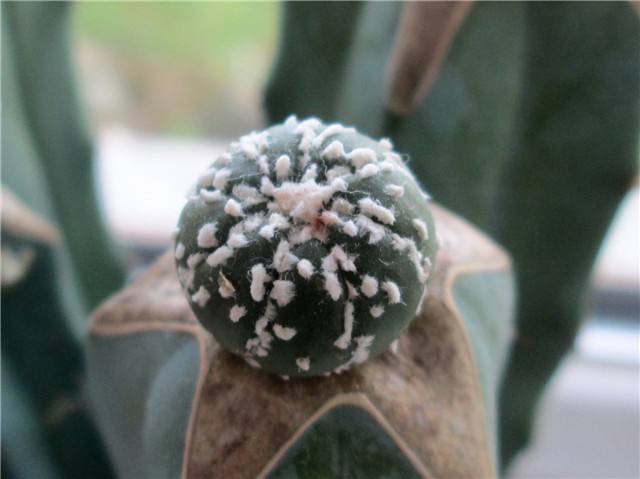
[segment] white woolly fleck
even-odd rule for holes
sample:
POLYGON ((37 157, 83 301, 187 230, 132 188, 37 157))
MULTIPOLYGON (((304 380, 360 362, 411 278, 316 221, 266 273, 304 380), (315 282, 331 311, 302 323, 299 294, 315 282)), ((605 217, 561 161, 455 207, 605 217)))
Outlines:
POLYGON ((366 178, 371 177, 376 175, 380 172, 380 168, 375 164, 366 164, 366 165, 359 169, 357 172, 361 177, 366 178))
POLYGON ((331 160, 335 160, 346 157, 345 153, 344 146, 340 141, 334 139, 323 151, 321 156, 331 160))
POLYGON ((214 252, 207 257, 206 261, 209 266, 216 267, 225 264, 227 260, 233 256, 233 248, 226 246, 222 246, 214 251, 214 252))
POLYGON ((226 186, 228 182, 231 173, 229 169, 224 168, 218 171, 215 175, 212 184, 215 188, 219 190, 223 190, 226 186))
POLYGON ((358 205, 362 214, 371 217, 376 218, 385 224, 392 225, 395 221, 395 217, 392 211, 386 208, 373 200, 369 198, 363 198, 358 201, 358 205))
POLYGON ((259 336, 266 330, 268 325, 269 325, 269 318, 266 316, 261 316, 256 322, 255 329, 255 333, 259 336))
POLYGON ((244 306, 234 305, 230 310, 229 317, 232 322, 238 322, 241 318, 245 316, 247 312, 247 310, 244 306))
POLYGON ((409 238, 402 237, 396 233, 392 233, 391 236, 393 243, 393 248, 397 251, 404 251, 409 246, 409 242, 413 240, 409 238))
POLYGON ((273 318, 272 315, 268 314, 270 304, 267 308, 267 312, 256 321, 255 326, 255 333, 257 337, 248 340, 245 347, 251 352, 249 353, 262 357, 267 357, 273 337, 270 333, 266 331, 266 327, 273 318))
POLYGON ((336 301, 341 297, 343 289, 338 278, 336 274, 332 272, 324 271, 323 275, 325 279, 324 286, 325 289, 331 298, 336 301))
POLYGON ((230 234, 227 243, 230 247, 235 248, 241 248, 247 246, 249 242, 248 241, 244 234, 238 233, 233 233, 235 234, 230 234))
POLYGON ((236 184, 232 190, 232 194, 238 198, 244 203, 249 206, 262 203, 268 200, 255 188, 247 185, 241 184, 236 184))
POLYGON ((288 176, 291 168, 291 159, 286 155, 282 155, 276 159, 276 174, 278 179, 282 179, 288 176))
POLYGON ((258 228, 264 221, 265 218, 263 213, 258 213, 247 218, 243 221, 242 226, 244 232, 251 232, 258 228))
POLYGON ((211 296, 209 292, 202 286, 200 286, 200 287, 196 293, 191 296, 191 300, 202 308, 204 308, 211 296))
POLYGON ((300 276, 305 279, 309 279, 315 272, 313 264, 307 259, 301 259, 297 264, 297 270, 300 276))
POLYGON ((255 340, 258 341, 258 346, 255 347, 254 354, 259 357, 264 357, 268 356, 268 349, 264 348, 263 347, 259 345, 260 341, 260 337, 255 340))
POLYGON ((347 191, 347 184, 345 180, 341 177, 332 180, 330 184, 330 188, 334 190, 334 194, 336 192, 343 192, 347 191))
POLYGON ((357 289, 354 285, 347 281, 345 281, 347 288, 348 294, 348 298, 351 299, 355 298, 359 296, 359 293, 357 289))
POLYGON ((298 146, 299 150, 303 153, 308 153, 308 152, 317 133, 314 131, 322 125, 320 121, 314 118, 310 118, 302 122, 295 128, 294 133, 302 135, 300 142, 298 146))
POLYGON ((269 217, 269 224, 275 229, 286 229, 290 227, 290 223, 286 217, 278 213, 272 213, 269 217))
POLYGON ((405 191, 404 187, 403 187, 399 185, 389 184, 384 188, 384 192, 387 194, 396 198, 399 198, 403 196, 405 191))
POLYGON ((328 137, 343 133, 355 133, 355 128, 348 128, 340 124, 331 124, 320 134, 316 138, 313 143, 314 148, 319 148, 322 144, 328 137))
POLYGON ((394 172, 398 169, 397 165, 390 161, 385 161, 379 162, 379 166, 381 170, 381 171, 390 173, 394 172))
POLYGON ((267 176, 263 176, 261 179, 261 192, 266 195, 268 196, 272 196, 274 191, 275 187, 271 181, 267 176))
POLYGON ((363 275, 362 282, 360 288, 363 294, 368 297, 374 297, 378 292, 378 288, 379 286, 378 281, 376 278, 369 275, 363 275))
POLYGON ((268 322, 273 320, 277 317, 278 313, 275 304, 272 302, 268 302, 267 306, 263 315, 263 317, 267 318, 268 322))
POLYGON ((390 344, 389 349, 392 353, 397 354, 399 349, 399 340, 397 339, 390 344))
POLYGON ((331 210, 337 213, 342 214, 349 215, 347 214, 352 214, 355 207, 350 202, 343 198, 337 198, 332 202, 331 210))
POLYGON ((424 282, 424 278, 425 274, 422 263, 423 261, 423 257, 422 253, 418 250, 414 241, 408 238, 407 243, 408 255, 409 259, 413 264, 416 270, 417 277, 419 281, 424 282))
POLYGON ((307 153, 303 153, 303 155, 299 156, 297 159, 298 167, 298 171, 304 171, 307 167, 309 163, 311 160, 311 156, 307 153))
POLYGON ((315 129, 321 128, 322 123, 318 118, 311 117, 304 120, 298 124, 295 133, 304 133, 310 130, 315 133, 315 129))
POLYGON ((354 352, 350 361, 353 363, 358 364, 362 363, 368 359, 370 352, 369 350, 375 338, 372 334, 368 336, 362 336, 354 338, 357 344, 354 352))
POLYGON ((287 341, 293 338, 297 333, 296 329, 288 327, 284 327, 278 324, 273 325, 273 330, 275 334, 279 339, 287 341))
POLYGON ((338 269, 338 263, 335 257, 330 253, 331 254, 329 254, 323 258, 321 267, 324 272, 335 273, 338 269))
POLYGON ((297 115, 289 115, 291 116, 287 117, 284 123, 284 126, 291 127, 297 126, 298 124, 298 120, 296 116, 297 115))
POLYGON ((217 190, 209 191, 211 190, 202 189, 199 193, 200 197, 207 203, 211 203, 220 201, 223 199, 223 195, 221 191, 217 190))
POLYGON ((378 141, 379 145, 386 149, 390 149, 389 150, 393 149, 393 145, 390 139, 388 138, 383 138, 378 141))
POLYGON ((343 222, 337 214, 333 212, 328 211, 324 211, 320 216, 320 219, 324 225, 341 225, 344 223, 343 222))
POLYGON ((385 230, 383 226, 376 223, 369 218, 363 215, 358 215, 356 218, 356 224, 359 228, 359 234, 362 235, 366 232, 369 232, 369 237, 368 244, 376 244, 383 238, 385 234, 385 230))
POLYGON ((216 162, 221 165, 226 165, 230 163, 232 159, 232 157, 230 153, 226 152, 224 152, 217 158, 216 162))
POLYGON ((273 226, 269 225, 264 225, 260 230, 258 234, 267 240, 271 240, 275 234, 275 230, 273 226))
POLYGON ((198 186, 205 188, 212 186, 213 179, 216 173, 217 169, 212 167, 206 170, 199 175, 197 182, 198 186))
POLYGON ((263 299, 266 291, 265 287, 265 283, 269 282, 272 278, 267 274, 267 271, 263 264, 260 263, 253 266, 250 271, 251 277, 250 293, 253 300, 260 303, 263 299))
POLYGON ((352 161, 353 165, 357 168, 359 168, 368 163, 374 163, 377 159, 377 155, 375 151, 369 148, 356 148, 346 155, 347 158, 352 161))
POLYGON ((296 358, 296 363, 298 367, 301 371, 308 371, 310 368, 310 359, 311 358, 307 357, 296 358))
POLYGON ((413 225, 421 239, 424 240, 428 239, 428 231, 427 226, 424 221, 421 220, 416 218, 412 222, 413 225))
POLYGON ((332 249, 330 254, 338 263, 341 269, 345 271, 356 272, 356 267, 354 262, 357 256, 349 256, 341 247, 336 245, 332 249))
POLYGON ((175 251, 175 259, 179 260, 183 258, 185 253, 185 248, 184 244, 180 243, 179 242, 176 246, 175 251))
POLYGON ((265 155, 261 155, 258 159, 258 165, 261 172, 265 175, 269 175, 270 173, 270 166, 268 161, 268 157, 265 155))
POLYGON ((277 248, 273 258, 273 262, 271 266, 281 273, 291 270, 298 262, 300 259, 290 252, 290 246, 289 242, 285 240, 281 240, 277 248))
POLYGON ((252 160, 257 158, 259 154, 259 150, 256 144, 252 143, 245 142, 241 142, 240 147, 242 152, 248 159, 252 159, 252 160))
POLYGON ((358 229, 354 222, 350 220, 345 223, 344 224, 342 230, 345 234, 351 237, 355 237, 358 233, 358 229))
POLYGON ((188 268, 193 270, 199 266, 200 264, 204 259, 206 255, 203 253, 197 253, 189 256, 187 260, 187 264, 188 268))
POLYGON ((382 283, 381 287, 386 293, 388 297, 389 304, 395 304, 401 302, 401 293, 400 289, 396 283, 392 281, 386 281, 382 283))
POLYGON ((274 189, 272 194, 279 210, 295 219, 311 223, 318 211, 320 211, 324 203, 329 201, 336 192, 346 190, 346 184, 342 181, 337 179, 331 185, 318 185, 314 180, 310 180, 303 183, 283 182, 280 187, 274 189))
POLYGON ((233 199, 229 199, 226 203, 224 209, 225 213, 226 213, 231 216, 238 217, 238 216, 242 216, 242 205, 233 199))
POLYGON ((228 238, 230 235, 237 234, 242 234, 244 230, 243 229, 243 222, 239 222, 230 228, 228 235, 228 238))
POLYGON ((314 237, 314 228, 310 226, 299 227, 293 228, 289 235, 288 239, 291 245, 296 245, 307 242, 314 237))
POLYGON ((219 287, 218 291, 221 297, 226 298, 230 298, 234 296, 236 291, 234 286, 222 272, 219 273, 218 282, 219 287))
POLYGON ((243 144, 252 144, 262 152, 267 149, 268 145, 269 132, 266 130, 256 132, 252 132, 240 138, 240 142, 243 144))
POLYGON ((218 241, 216 237, 218 226, 216 222, 204 224, 200 229, 198 233, 197 239, 197 243, 200 248, 209 248, 214 247, 218 245, 218 241))
POLYGON ((275 280, 273 283, 273 287, 271 292, 270 297, 274 299, 280 307, 287 305, 295 296, 295 286, 293 282, 286 280, 275 280))
POLYGON ((369 311, 372 317, 377 318, 378 318, 384 314, 385 310, 384 306, 380 305, 376 305, 371 307, 369 311))
POLYGON ((341 165, 339 165, 327 170, 326 175, 326 182, 330 184, 332 182, 337 178, 341 178, 351 174, 351 168, 341 165))
POLYGON ((245 356, 244 359, 247 363, 248 364, 255 369, 259 369, 263 368, 261 366, 256 360, 249 356, 245 356))
POLYGON ((341 349, 346 349, 349 345, 351 341, 353 329, 354 317, 354 306, 352 302, 347 302, 345 306, 343 318, 344 320, 344 332, 334 343, 335 346, 341 349))
POLYGON ((301 178, 299 183, 303 183, 310 180, 314 180, 317 176, 317 166, 316 164, 312 164, 305 172, 303 176, 301 178))
POLYGON ((182 285, 188 290, 192 290, 194 286, 195 274, 195 270, 190 269, 182 267, 178 267, 177 270, 179 280, 182 285))

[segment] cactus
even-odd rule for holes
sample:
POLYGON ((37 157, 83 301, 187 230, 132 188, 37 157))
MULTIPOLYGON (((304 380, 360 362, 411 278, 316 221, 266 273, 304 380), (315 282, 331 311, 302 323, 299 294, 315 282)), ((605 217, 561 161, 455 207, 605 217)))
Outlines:
POLYGON ((387 139, 378 142, 339 124, 325 125, 314 118, 300 122, 292 116, 285 123, 241 138, 202 174, 193 195, 183 210, 176 235, 175 257, 182 286, 197 317, 223 347, 246 358, 249 363, 284 376, 312 376, 333 371, 342 371, 386 350, 415 315, 425 291, 437 248, 434 227, 425 196, 387 139))

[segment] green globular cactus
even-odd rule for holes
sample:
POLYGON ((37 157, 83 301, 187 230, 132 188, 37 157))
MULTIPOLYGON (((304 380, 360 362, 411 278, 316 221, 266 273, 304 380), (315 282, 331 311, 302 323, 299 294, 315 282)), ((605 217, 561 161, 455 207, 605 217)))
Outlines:
POLYGON ((240 138, 202 174, 181 216, 175 238, 175 257, 180 281, 197 318, 223 347, 243 357, 252 365, 283 376, 311 376, 345 370, 387 350, 414 317, 424 295, 437 248, 437 239, 426 196, 387 139, 376 141, 340 124, 325 125, 313 117, 302 122, 292 115, 284 124, 240 138))

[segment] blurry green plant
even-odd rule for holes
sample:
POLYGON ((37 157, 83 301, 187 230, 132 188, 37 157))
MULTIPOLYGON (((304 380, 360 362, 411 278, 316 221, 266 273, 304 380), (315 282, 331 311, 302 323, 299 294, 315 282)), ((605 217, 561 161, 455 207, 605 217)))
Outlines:
MULTIPOLYGON (((399 150, 409 152, 412 170, 428 187, 435 200, 461 214, 501 242, 513 256, 518 275, 519 299, 517 332, 503 379, 493 369, 480 366, 489 405, 495 390, 499 390, 500 455, 504 469, 529 440, 536 404, 551 374, 571 346, 580 323, 594 258, 618 205, 637 175, 640 92, 640 21, 630 2, 556 3, 504 3, 482 2, 473 5, 458 32, 454 17, 450 47, 435 77, 420 61, 420 49, 427 59, 437 58, 442 44, 430 44, 428 30, 404 69, 395 69, 403 40, 409 42, 419 34, 411 26, 427 25, 443 4, 355 3, 290 2, 285 4, 279 55, 266 95, 270 123, 280 121, 288 114, 321 114, 326 121, 338 120, 357 126, 372 136, 390 136, 399 150)), ((471 335, 479 351, 478 336, 471 335)))
MULTIPOLYGON (((444 44, 426 42, 427 56, 403 59, 403 42, 420 37, 419 24, 429 25, 421 3, 292 2, 284 5, 279 55, 265 97, 270 123, 280 122, 291 113, 351 124, 373 137, 391 136, 397 148, 414 158, 410 165, 438 202, 465 216, 505 245, 515 260, 520 294, 517 335, 504 375, 500 357, 507 346, 505 329, 478 329, 471 320, 467 325, 478 361, 490 430, 499 422, 500 454, 504 469, 528 440, 536 403, 551 373, 570 346, 577 330, 596 252, 617 206, 637 172, 640 89, 640 22, 628 3, 477 3, 464 14, 444 8, 444 44)), ((3 261, 18 258, 17 278, 3 285, 3 415, 2 474, 6 477, 28 477, 46 470, 47 477, 109 477, 111 470, 90 417, 81 401, 83 361, 80 345, 85 313, 122 284, 123 273, 103 226, 94 190, 90 142, 78 107, 68 45, 68 3, 3 3, 2 8, 2 132, 3 182, 33 216, 45 222, 54 233, 43 235, 5 222, 6 200, 3 204, 3 261)))
POLYGON ((192 136, 233 136, 241 134, 260 123, 260 93, 275 49, 278 2, 78 2, 73 11, 71 28, 77 45, 79 71, 88 87, 86 93, 89 105, 99 122, 123 122, 135 130, 151 130, 162 134, 192 136))
POLYGON ((2 412, 2 477, 32 477, 32 473, 47 470, 46 477, 110 477, 111 470, 99 438, 83 402, 82 391, 83 360, 82 345, 88 312, 123 283, 124 273, 114 248, 104 229, 94 185, 91 142, 79 109, 70 61, 67 22, 69 5, 65 3, 18 3, 2 2, 2 167, 3 201, 2 230, 2 347, 3 395, 2 412))

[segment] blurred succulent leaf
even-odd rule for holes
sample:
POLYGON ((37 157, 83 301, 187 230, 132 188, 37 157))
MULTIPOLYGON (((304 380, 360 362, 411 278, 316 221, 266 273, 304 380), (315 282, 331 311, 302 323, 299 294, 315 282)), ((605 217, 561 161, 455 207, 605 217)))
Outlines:
POLYGON ((640 127, 640 21, 627 2, 574 4, 554 3, 530 4, 526 5, 527 43, 523 97, 519 109, 512 153, 494 204, 495 222, 488 229, 510 250, 518 269, 519 305, 517 337, 501 394, 502 459, 505 466, 529 440, 535 406, 550 376, 571 346, 584 312, 592 267, 604 236, 620 202, 630 187, 638 169, 638 134, 640 127))
POLYGON ((351 41, 363 3, 359 1, 331 2, 312 1, 306 2, 289 1, 282 4, 281 30, 278 54, 265 95, 265 101, 269 123, 279 123, 292 113, 300 117, 317 116, 327 121, 334 118, 334 107, 342 80, 342 76, 347 60, 351 41))
MULTIPOLYGON (((68 24, 70 4, 63 2, 18 2, 3 4, 3 13, 10 28, 13 71, 20 86, 20 97, 25 119, 32 136, 32 146, 37 155, 39 168, 47 183, 52 209, 69 245, 70 258, 79 283, 82 296, 87 299, 87 305, 91 310, 107 295, 119 287, 124 282, 124 272, 116 256, 113 245, 105 229, 95 189, 91 142, 79 103, 71 59, 68 24)), ((4 156, 4 163, 18 161, 18 158, 4 156)))

